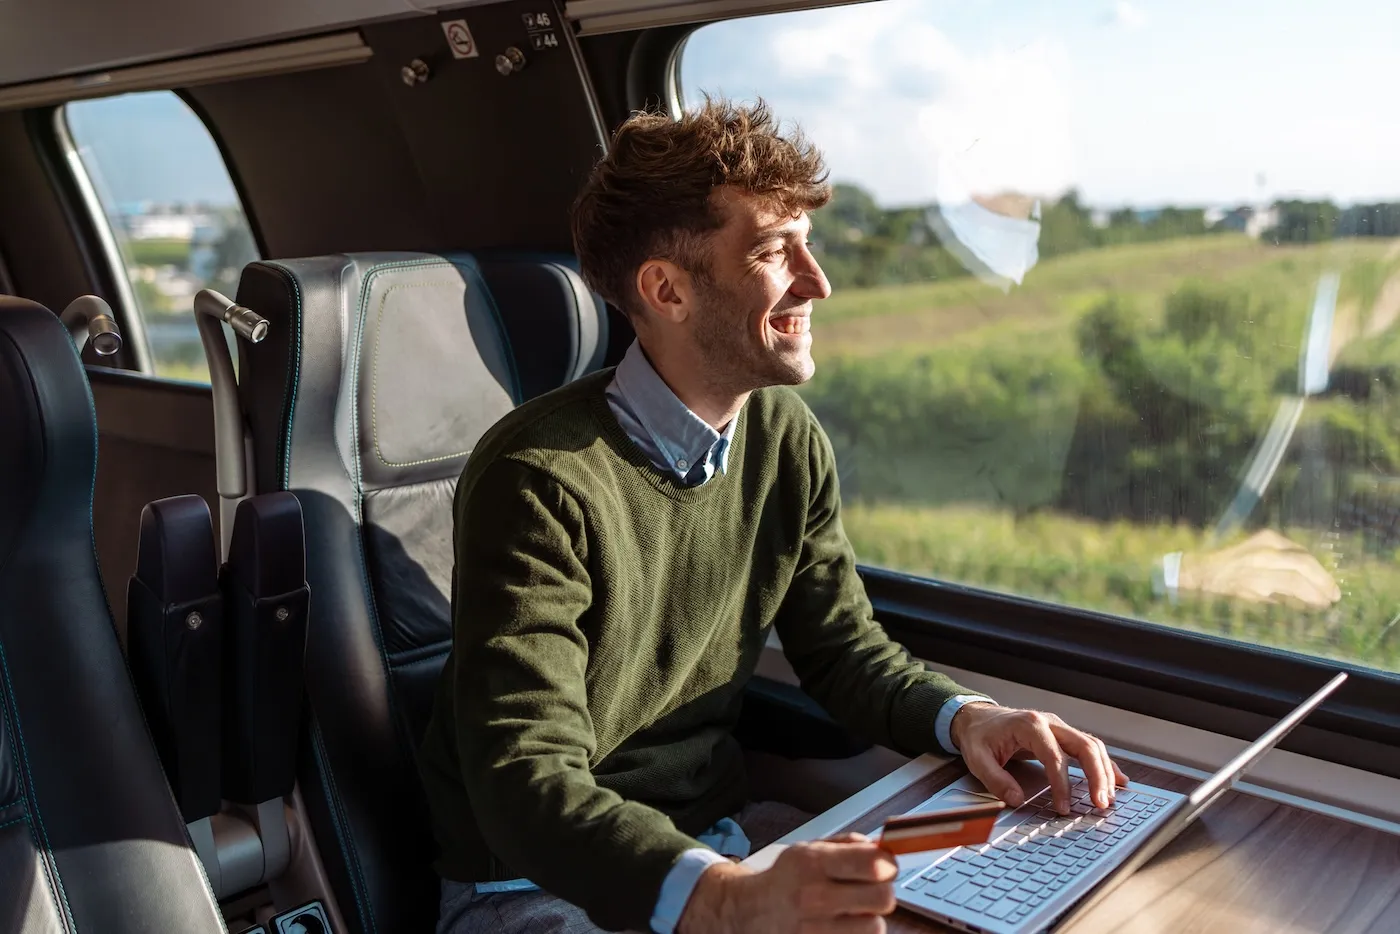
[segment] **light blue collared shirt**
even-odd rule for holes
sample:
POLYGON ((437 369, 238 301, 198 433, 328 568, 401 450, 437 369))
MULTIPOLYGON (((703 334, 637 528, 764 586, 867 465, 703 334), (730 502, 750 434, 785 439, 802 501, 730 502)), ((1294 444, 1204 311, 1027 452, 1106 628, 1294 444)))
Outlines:
POLYGON ((605 391, 609 406, 621 427, 658 469, 670 474, 685 485, 700 485, 727 470, 728 456, 738 420, 738 415, 720 432, 691 411, 674 393, 655 370, 638 342, 634 341, 615 370, 613 379, 605 391))
MULTIPOLYGON (((725 473, 738 415, 720 433, 694 413, 677 397, 653 367, 637 341, 632 342, 606 390, 607 403, 622 428, 659 470, 669 473, 686 485, 701 485, 717 474, 725 473)), ((663 881, 651 921, 652 930, 660 934, 672 934, 701 874, 711 865, 729 856, 748 857, 751 843, 737 823, 727 817, 696 838, 713 849, 693 849, 685 851, 663 881)), ((934 730, 938 745, 954 756, 959 754, 949 735, 953 717, 965 703, 992 700, 979 695, 959 695, 945 702, 935 719, 934 730)))

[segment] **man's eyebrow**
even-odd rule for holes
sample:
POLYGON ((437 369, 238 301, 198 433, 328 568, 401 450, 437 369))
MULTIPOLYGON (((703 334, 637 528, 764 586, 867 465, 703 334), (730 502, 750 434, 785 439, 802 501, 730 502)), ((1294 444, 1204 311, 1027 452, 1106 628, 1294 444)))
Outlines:
POLYGON ((780 226, 771 227, 757 232, 752 239, 750 248, 753 249, 776 240, 786 240, 798 238, 804 235, 803 229, 788 222, 780 226))

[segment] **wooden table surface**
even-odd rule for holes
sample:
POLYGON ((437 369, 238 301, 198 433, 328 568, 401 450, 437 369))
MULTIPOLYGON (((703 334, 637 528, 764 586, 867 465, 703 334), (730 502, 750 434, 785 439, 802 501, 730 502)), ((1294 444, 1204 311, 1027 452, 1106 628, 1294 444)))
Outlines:
MULTIPOLYGON (((1400 837, 1249 795, 1229 792, 1071 929, 1068 934, 1226 932, 1233 934, 1304 934, 1352 932, 1400 934, 1400 837)), ((886 816, 906 811, 964 773, 960 760, 924 777, 842 829, 873 834, 886 816)), ((1121 763, 1132 780, 1185 792, 1197 785, 1196 780, 1131 763, 1121 763)), ((887 921, 890 934, 919 934, 954 930, 899 908, 887 921)))

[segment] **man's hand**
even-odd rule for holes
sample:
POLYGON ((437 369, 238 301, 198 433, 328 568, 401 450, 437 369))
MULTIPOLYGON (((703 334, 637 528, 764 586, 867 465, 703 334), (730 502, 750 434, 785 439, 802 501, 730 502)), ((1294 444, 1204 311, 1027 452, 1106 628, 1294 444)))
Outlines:
POLYGON ((677 934, 884 934, 884 916, 895 908, 892 881, 898 873, 895 858, 860 834, 843 834, 826 841, 796 844, 783 851, 769 869, 758 873, 738 865, 718 863, 705 870, 694 889, 677 925, 677 934))
POLYGON ((1068 726, 1056 715, 1033 710, 1015 709, 980 702, 967 704, 957 711, 950 726, 951 739, 961 753, 970 772, 1009 806, 1016 807, 1024 803, 1024 796, 1019 783, 1003 768, 1011 759, 1033 757, 1045 767, 1052 792, 1052 805, 1060 814, 1067 814, 1070 806, 1069 794, 1068 761, 1075 758, 1087 778, 1092 800, 1097 807, 1109 807, 1115 798, 1115 785, 1127 785, 1128 778, 1109 757, 1105 744, 1096 737, 1068 726))
POLYGON ((1263 530, 1233 547, 1203 554, 1187 553, 1182 556, 1178 589, 1259 602, 1294 602, 1313 609, 1325 609, 1339 600, 1341 593, 1335 581, 1316 559, 1300 546, 1272 530, 1263 530))

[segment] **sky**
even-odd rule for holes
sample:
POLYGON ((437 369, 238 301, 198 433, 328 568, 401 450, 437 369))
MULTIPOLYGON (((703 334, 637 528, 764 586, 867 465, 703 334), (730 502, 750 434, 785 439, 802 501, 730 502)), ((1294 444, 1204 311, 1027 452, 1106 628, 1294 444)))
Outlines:
MULTIPOLYGON (((689 100, 703 89, 738 97, 764 96, 784 118, 798 121, 825 152, 835 179, 860 184, 887 206, 930 202, 952 182, 974 194, 1011 190, 1051 198, 1073 186, 1094 206, 1224 205, 1293 196, 1333 198, 1339 203, 1400 198, 1400 95, 1395 92, 1393 37, 1400 33, 1400 4, 1371 0, 879 0, 848 6, 707 24, 691 36, 681 59, 681 82, 689 100)), ((118 202, 157 200, 232 203, 234 191, 206 129, 174 94, 158 92, 69 104, 68 121, 101 190, 118 202)))
POLYGON ((871 3, 710 24, 692 35, 681 58, 682 89, 690 103, 701 89, 747 99, 761 93, 782 117, 798 121, 825 152, 835 178, 865 186, 886 206, 932 201, 943 172, 976 192, 1011 190, 1052 197, 1073 185, 1093 205, 1226 204, 1288 196, 1325 196, 1344 202, 1400 198, 1400 99, 1395 92, 1393 37, 1400 32, 1400 4, 1333 0, 881 0, 871 3))
POLYGON ((218 149, 204 124, 174 93, 161 91, 125 95, 70 103, 63 109, 71 133, 101 199, 107 205, 146 201, 177 202, 204 202, 217 205, 235 204, 235 191, 218 149))

